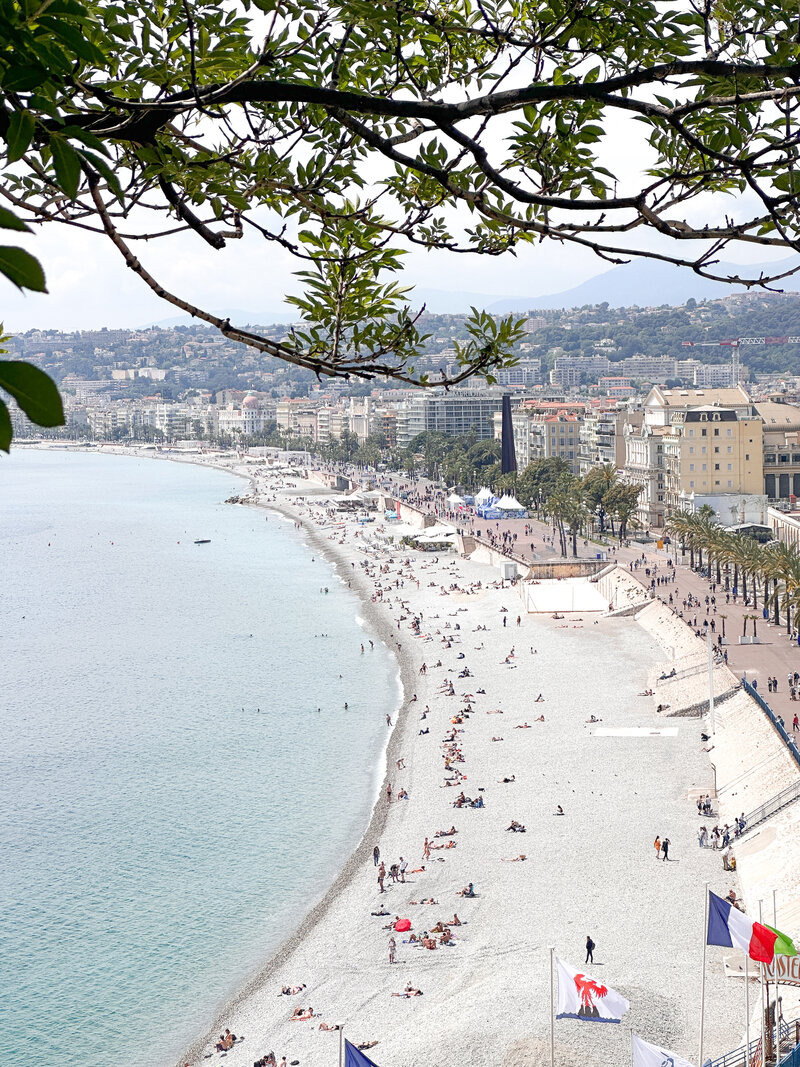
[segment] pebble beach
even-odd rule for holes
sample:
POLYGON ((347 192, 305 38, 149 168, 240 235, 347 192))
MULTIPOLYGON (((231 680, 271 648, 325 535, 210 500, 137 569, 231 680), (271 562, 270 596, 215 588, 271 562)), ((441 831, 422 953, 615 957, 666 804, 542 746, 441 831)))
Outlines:
MULTIPOLYGON (((597 945, 588 973, 624 995, 632 1005, 621 1026, 594 1026, 568 1019, 555 1023, 555 1062, 604 1066, 628 1062, 632 1031, 693 1061, 697 1058, 704 885, 723 895, 738 882, 722 871, 718 854, 697 848, 697 812, 692 798, 711 785, 710 759, 700 740, 702 719, 661 717, 654 698, 641 695, 680 654, 675 635, 658 623, 592 613, 560 619, 525 614, 517 589, 500 583, 497 568, 457 557, 384 549, 352 519, 333 521, 305 482, 256 485, 256 502, 289 518, 363 598, 366 642, 381 640, 398 656, 405 697, 387 732, 386 776, 368 828, 328 893, 262 970, 242 989, 180 1063, 250 1065, 268 1053, 307 1065, 338 1063, 339 1030, 383 1067, 413 1067, 428 1060, 440 1067, 545 1064, 550 1056, 550 947, 572 967, 583 967, 587 934, 597 945), (429 949, 410 939, 451 920, 452 944, 429 949), (381 894, 373 854, 376 845, 385 864, 408 863, 404 884, 386 877, 381 894), (240 1039, 224 1054, 215 1050, 216 1037, 227 1027, 240 1039), (669 862, 657 859, 652 844, 657 834, 670 840, 669 862), (411 920, 407 934, 386 929, 397 917, 411 920), (453 807, 460 792, 484 806, 453 807), (313 1009, 312 1018, 292 1020, 296 1008, 313 1009), (423 992, 414 997, 393 996, 410 986, 423 992), (389 963, 389 937, 396 940, 396 963, 389 963), (523 834, 507 830, 512 820, 526 827, 523 834), (475 898, 457 895, 472 881, 475 898), (282 987, 302 987, 300 994, 281 995, 282 987), (452 837, 434 836, 455 826, 452 837)), ((724 976, 722 950, 710 949, 707 961, 705 1055, 716 1056, 739 1045, 744 1028, 741 989, 724 976)))

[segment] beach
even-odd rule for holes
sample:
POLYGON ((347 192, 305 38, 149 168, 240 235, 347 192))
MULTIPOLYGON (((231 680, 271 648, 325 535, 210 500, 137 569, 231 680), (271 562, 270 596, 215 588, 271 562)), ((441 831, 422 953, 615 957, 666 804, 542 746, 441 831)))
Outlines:
MULTIPOLYGON (((589 973, 626 996, 632 1005, 622 1026, 589 1027, 569 1019, 555 1024, 556 1063, 617 1064, 629 1056, 629 1028, 693 1060, 697 1056, 704 883, 723 896, 737 882, 722 871, 718 854, 697 848, 694 794, 709 788, 712 775, 696 718, 663 719, 644 692, 676 651, 633 619, 589 615, 561 620, 525 615, 517 589, 499 583, 498 568, 449 555, 437 558, 397 549, 383 551, 353 520, 332 520, 303 481, 255 479, 251 499, 293 518, 364 600, 365 640, 381 638, 399 657, 405 696, 390 728, 385 782, 364 839, 324 898, 267 964, 221 1013, 212 1029, 180 1062, 250 1064, 269 1052, 308 1064, 337 1063, 339 1033, 318 1028, 341 1026, 352 1043, 372 1044, 367 1054, 383 1067, 410 1067, 428 1056, 439 1066, 543 1063, 549 1054, 550 945, 572 967, 583 967, 587 934, 597 944, 589 973), (407 941, 458 914, 461 925, 450 927, 454 943, 431 950, 407 941), (377 845, 387 868, 402 857, 408 864, 405 883, 387 880, 380 894, 372 849, 377 845), (410 933, 395 934, 397 963, 387 961, 394 917, 410 919, 410 933), (241 1039, 226 1053, 215 1052, 214 1040, 227 1027, 241 1039), (669 862, 656 858, 652 843, 657 834, 671 841, 669 862), (452 806, 461 791, 484 802, 482 808, 452 806), (311 1019, 291 1020, 299 1007, 314 1009, 311 1019), (472 881, 477 896, 465 899, 457 893, 472 881), (455 845, 423 853, 426 836, 430 843, 455 845), (524 834, 507 831, 513 819, 526 827, 524 834), (423 996, 397 997, 409 984, 423 996), (458 832, 448 839, 433 836, 452 827, 458 832), (283 996, 280 989, 302 987, 301 993, 283 996), (452 680, 455 696, 440 692, 452 680), (456 770, 465 778, 446 786, 456 770)), ((740 989, 724 977, 722 950, 708 950, 705 1054, 716 1055, 736 1047, 744 1030, 740 989)))

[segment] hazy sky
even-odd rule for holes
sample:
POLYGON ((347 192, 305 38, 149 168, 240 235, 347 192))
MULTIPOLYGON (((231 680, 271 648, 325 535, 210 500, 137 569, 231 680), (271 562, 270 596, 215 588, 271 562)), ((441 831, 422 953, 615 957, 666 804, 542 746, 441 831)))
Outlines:
MULTIPOLYGON (((23 243, 41 261, 46 272, 49 295, 22 294, 0 278, 0 315, 7 330, 19 331, 37 327, 58 328, 134 327, 180 314, 179 310, 157 298, 125 265, 119 253, 106 238, 53 224, 41 228, 23 243)), ((152 243, 132 242, 133 250, 166 288, 207 309, 235 308, 250 311, 281 311, 284 294, 299 287, 290 275, 303 267, 286 251, 251 234, 216 253, 195 236, 181 235, 152 243)), ((494 294, 499 297, 544 295, 572 287, 610 267, 591 254, 552 244, 523 248, 518 257, 509 254, 499 259, 415 250, 407 256, 403 282, 439 290, 494 294)))

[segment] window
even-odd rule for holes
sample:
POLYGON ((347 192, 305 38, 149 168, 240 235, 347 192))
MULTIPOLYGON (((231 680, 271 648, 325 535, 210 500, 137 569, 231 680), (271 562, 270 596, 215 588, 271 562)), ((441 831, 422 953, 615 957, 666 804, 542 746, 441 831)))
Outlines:
POLYGON ((688 436, 694 436, 694 432, 693 428, 690 428, 688 431, 688 436))
POLYGON ((716 463, 714 465, 714 469, 715 471, 719 471, 720 469, 720 464, 716 463))
MULTIPOLYGON (((714 436, 719 436, 719 430, 720 429, 716 428, 714 430, 714 436)), ((714 417, 717 418, 717 416, 714 417)))
POLYGON ((764 464, 775 464, 776 460, 775 455, 769 454, 764 454, 764 464))
POLYGON ((730 464, 727 464, 727 469, 728 471, 732 471, 732 464, 728 463, 730 464))
POLYGON ((800 463, 800 454, 793 453, 792 456, 792 464, 796 464, 800 463))
POLYGON ((750 455, 748 452, 745 456, 746 461, 749 461, 750 459, 750 455))
POLYGON ((707 448, 706 450, 706 446, 702 446, 701 451, 702 454, 706 454, 707 448))
POLYGON ((714 449, 714 453, 717 454, 720 452, 720 448, 717 446, 715 446, 714 449))
POLYGON ((788 453, 786 454, 781 454, 779 457, 779 463, 784 464, 784 463, 788 464, 790 458, 788 453))
POLYGON ((694 481, 690 481, 690 488, 694 488, 695 484, 695 482, 694 481))
POLYGON ((663 501, 663 494, 659 494, 658 497, 658 501, 661 502, 663 501))
POLYGON ((717 480, 714 482, 715 486, 719 486, 721 481, 717 480))
POLYGON ((702 471, 704 471, 704 473, 707 469, 707 465, 705 463, 703 464, 702 465, 702 471))
POLYGON ((707 436, 707 430, 706 428, 702 428, 701 433, 702 436, 707 436))
POLYGON ((732 453, 732 446, 728 446, 727 449, 727 453, 730 454, 732 453))
POLYGON ((690 463, 689 468, 690 472, 693 472, 695 468, 694 464, 692 463, 690 463))
POLYGON ((727 485, 728 488, 732 487, 732 481, 730 480, 728 480, 727 485))
POLYGON ((689 452, 690 454, 694 454, 694 447, 692 446, 689 447, 689 452))
POLYGON ((729 428, 728 427, 726 435, 729 437, 732 435, 732 430, 729 428))

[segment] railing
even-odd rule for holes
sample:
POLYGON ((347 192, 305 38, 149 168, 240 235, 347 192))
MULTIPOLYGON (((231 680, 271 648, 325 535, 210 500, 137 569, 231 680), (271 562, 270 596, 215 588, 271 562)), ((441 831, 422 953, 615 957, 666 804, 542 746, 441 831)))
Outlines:
POLYGON ((800 798, 800 780, 780 792, 750 813, 745 817, 746 831, 769 818, 785 807, 800 798))
MULTIPOLYGON (((764 1061, 762 1054, 761 1037, 750 1040, 749 1047, 744 1045, 713 1060, 709 1059, 705 1060, 703 1067, 760 1067, 764 1061)), ((781 1048, 800 1045, 800 1020, 793 1020, 789 1022, 780 1022, 779 1037, 781 1048)), ((788 1057, 779 1063, 779 1067, 800 1067, 800 1058, 794 1061, 790 1058, 797 1053, 797 1048, 793 1048, 788 1057)), ((768 1055, 774 1040, 774 1031, 771 1040, 767 1040, 767 1046, 768 1055)), ((772 1056, 768 1058, 772 1063, 772 1056)))
POLYGON ((800 766, 800 751, 794 739, 790 736, 785 727, 765 700, 758 691, 758 690, 743 678, 742 683, 744 689, 760 706, 772 723, 774 727, 785 743, 796 763, 800 766))

